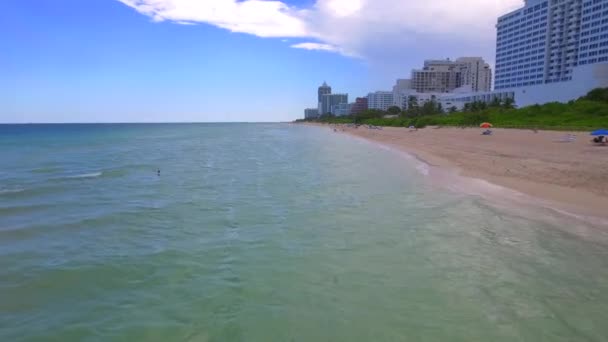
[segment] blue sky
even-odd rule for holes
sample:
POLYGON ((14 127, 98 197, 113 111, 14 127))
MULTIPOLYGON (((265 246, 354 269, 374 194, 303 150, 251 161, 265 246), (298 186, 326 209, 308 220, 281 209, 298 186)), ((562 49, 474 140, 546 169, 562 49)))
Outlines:
MULTIPOLYGON (((463 19, 440 10, 415 12, 417 2, 402 0, 313 0, 288 2, 249 0, 246 6, 232 0, 4 0, 0 17, 0 41, 3 51, 0 55, 0 122, 139 122, 194 121, 285 121, 301 117, 304 108, 316 106, 316 87, 326 80, 336 92, 349 92, 351 100, 370 91, 390 89, 396 78, 404 78, 426 58, 440 58, 473 55, 493 59, 493 19, 475 24, 487 29, 488 33, 474 35, 462 29, 452 30, 445 21, 453 20, 453 25, 460 25, 463 19), (424 20, 447 17, 438 28, 423 28, 424 20), (391 12, 383 13, 381 9, 392 2, 391 12)), ((521 2, 517 0, 505 0, 489 7, 498 14, 521 2)), ((441 4, 445 0, 430 0, 441 4)))

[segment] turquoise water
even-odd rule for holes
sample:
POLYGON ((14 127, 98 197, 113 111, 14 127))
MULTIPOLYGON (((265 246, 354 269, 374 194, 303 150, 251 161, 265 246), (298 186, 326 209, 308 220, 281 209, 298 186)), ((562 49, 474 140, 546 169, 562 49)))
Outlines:
POLYGON ((204 124, 196 125, 98 125, 0 126, 0 341, 606 341, 608 337, 608 255, 606 231, 539 209, 536 217, 491 205, 479 197, 436 188, 418 169, 418 162, 378 146, 321 128, 274 124, 204 124))

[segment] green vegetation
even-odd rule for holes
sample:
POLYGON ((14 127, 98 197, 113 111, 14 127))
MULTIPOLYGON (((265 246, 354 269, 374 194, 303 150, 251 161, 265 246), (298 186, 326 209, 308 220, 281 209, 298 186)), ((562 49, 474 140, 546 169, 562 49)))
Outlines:
POLYGON ((513 128, 562 130, 579 130, 583 131, 601 128, 608 128, 608 88, 597 88, 578 100, 567 103, 550 103, 542 105, 535 105, 517 109, 512 100, 502 102, 497 100, 489 104, 481 102, 467 104, 462 112, 458 112, 455 108, 449 108, 446 113, 439 103, 433 100, 426 102, 420 106, 415 97, 408 99, 408 108, 399 113, 392 107, 390 113, 376 110, 368 110, 349 117, 334 117, 330 115, 326 115, 315 121, 329 123, 350 123, 380 126, 406 127, 413 126, 420 128, 431 125, 438 126, 477 126, 484 122, 490 122, 496 127, 513 128), (384 115, 399 114, 399 118, 384 118, 384 115))

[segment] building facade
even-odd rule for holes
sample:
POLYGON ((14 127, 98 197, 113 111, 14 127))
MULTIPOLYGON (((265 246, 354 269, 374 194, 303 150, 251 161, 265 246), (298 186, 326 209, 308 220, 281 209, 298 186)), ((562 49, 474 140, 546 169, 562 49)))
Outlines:
POLYGON ((608 62, 608 1, 592 0, 586 0, 582 2, 581 11, 581 21, 580 36, 578 56, 578 65, 582 65, 606 62, 608 62))
POLYGON ((450 92, 459 87, 461 82, 460 78, 461 76, 459 67, 453 62, 449 60, 428 60, 424 62, 424 68, 412 70, 411 81, 411 86, 416 92, 423 93, 445 93, 450 92))
POLYGON ((328 113, 323 111, 322 104, 322 99, 324 95, 328 95, 332 93, 332 89, 325 81, 318 89, 318 110, 319 114, 321 114, 328 113))
POLYGON ((319 113, 317 108, 309 108, 304 110, 304 115, 305 119, 315 119, 319 117, 319 113))
POLYGON ((522 106, 556 101, 565 102, 578 98, 596 87, 604 87, 608 82, 607 66, 602 64, 608 63, 608 0, 526 0, 524 7, 500 17, 497 23, 497 35, 495 89, 502 92, 508 90, 514 93, 516 104, 522 106))
POLYGON ((492 71, 489 64, 484 61, 482 57, 462 57, 457 59, 455 63, 458 65, 461 73, 459 87, 469 86, 473 92, 488 92, 492 90, 492 71))
POLYGON ((408 93, 412 92, 412 84, 411 79, 397 79, 396 83, 393 87, 393 105, 398 107, 403 108, 404 98, 406 98, 408 93))
MULTIPOLYGON (((484 61, 482 57, 461 57, 454 61, 450 60, 429 60, 425 61, 423 69, 417 69, 412 71, 412 78, 410 82, 410 88, 419 93, 449 93, 459 88, 468 86, 473 92, 482 92, 491 90, 492 78, 492 72, 489 64, 484 61)), ((396 88, 403 88, 399 81, 406 81, 399 79, 396 88)))
POLYGON ((497 30, 495 77, 495 90, 539 84, 544 83, 546 69, 545 64, 547 57, 547 45, 550 39, 549 24, 549 7, 548 0, 528 0, 525 7, 500 17, 496 26, 497 30))
POLYGON ((580 65, 608 62, 608 2, 604 0, 564 0, 560 1, 538 0, 528 0, 524 7, 499 18, 497 24, 496 89, 502 89, 567 81, 571 81, 576 67, 580 65))
POLYGON ((347 103, 342 103, 332 106, 332 109, 331 113, 336 116, 346 116, 350 115, 352 108, 353 104, 347 103))
POLYGON ((393 106, 393 91, 377 91, 372 93, 369 93, 367 97, 368 101, 368 109, 380 110, 385 111, 390 107, 393 106))
POLYGON ((368 110, 368 98, 366 97, 357 97, 351 108, 351 114, 357 114, 362 112, 366 110, 368 110))
POLYGON ((319 115, 329 114, 333 114, 332 110, 334 106, 344 103, 348 103, 348 94, 322 94, 321 97, 320 108, 319 115))

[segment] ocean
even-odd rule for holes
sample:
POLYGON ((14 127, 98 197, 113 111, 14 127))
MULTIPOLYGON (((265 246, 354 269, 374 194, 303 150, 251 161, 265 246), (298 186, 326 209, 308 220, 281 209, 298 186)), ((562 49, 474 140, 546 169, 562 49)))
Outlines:
POLYGON ((412 157, 324 128, 285 124, 111 124, 105 125, 2 125, 0 133, 0 341, 606 341, 608 337, 608 241, 605 231, 545 209, 522 211, 497 205, 479 196, 436 186, 425 171, 425 165, 412 157))

